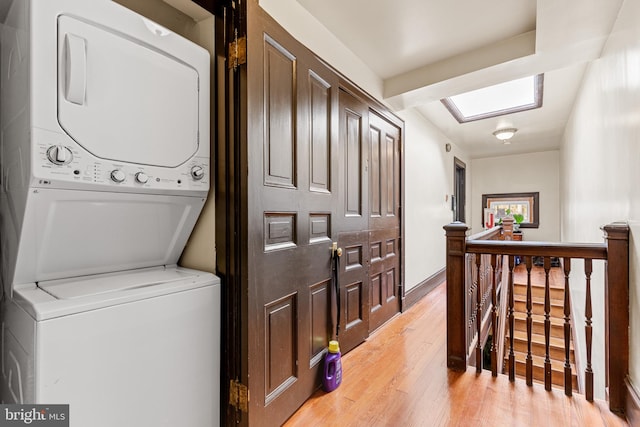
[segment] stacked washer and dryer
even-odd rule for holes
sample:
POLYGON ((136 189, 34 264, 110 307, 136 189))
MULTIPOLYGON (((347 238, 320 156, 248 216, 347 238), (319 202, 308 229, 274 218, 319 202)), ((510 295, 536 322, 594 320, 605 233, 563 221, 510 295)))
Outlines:
POLYGON ((219 349, 220 279, 209 273, 178 267, 177 262, 203 206, 209 189, 209 52, 110 0, 0 0, 1 38, 0 74, 1 178, 0 216, 3 295, 2 316, 2 402, 9 403, 70 404, 71 427, 173 426, 207 427, 219 424, 219 349))

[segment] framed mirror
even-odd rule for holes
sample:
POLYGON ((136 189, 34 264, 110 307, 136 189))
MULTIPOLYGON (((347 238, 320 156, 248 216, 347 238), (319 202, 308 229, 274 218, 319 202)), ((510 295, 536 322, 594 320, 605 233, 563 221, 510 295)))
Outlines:
POLYGON ((495 221, 498 224, 502 218, 508 215, 507 210, 512 214, 519 214, 523 216, 523 220, 520 224, 520 228, 539 228, 539 192, 530 192, 526 193, 514 193, 482 194, 482 201, 483 225, 485 222, 485 212, 493 212, 495 221))

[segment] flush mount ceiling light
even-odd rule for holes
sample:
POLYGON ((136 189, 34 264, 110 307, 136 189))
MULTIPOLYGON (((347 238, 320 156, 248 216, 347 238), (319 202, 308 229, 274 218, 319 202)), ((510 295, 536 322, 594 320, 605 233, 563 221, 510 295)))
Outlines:
POLYGON ((463 123, 509 114, 538 108, 542 107, 543 91, 543 82, 544 76, 540 74, 498 84, 442 99, 442 103, 459 123, 463 123))
POLYGON ((510 140, 514 135, 517 131, 517 129, 515 128, 502 128, 504 129, 499 129, 493 132, 493 134, 497 139, 501 140, 505 144, 510 144, 510 140))

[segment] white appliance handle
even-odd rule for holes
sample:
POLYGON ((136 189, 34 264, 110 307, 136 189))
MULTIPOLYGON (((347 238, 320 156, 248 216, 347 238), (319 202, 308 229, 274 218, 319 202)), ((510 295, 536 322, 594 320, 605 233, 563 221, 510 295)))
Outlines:
POLYGON ((70 102, 80 105, 84 104, 86 88, 86 40, 78 36, 71 34, 65 34, 65 80, 66 86, 65 98, 70 102))

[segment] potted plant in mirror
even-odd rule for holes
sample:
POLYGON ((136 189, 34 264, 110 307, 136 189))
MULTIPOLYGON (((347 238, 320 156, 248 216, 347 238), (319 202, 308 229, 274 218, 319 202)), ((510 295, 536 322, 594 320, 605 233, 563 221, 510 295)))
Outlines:
POLYGON ((514 219, 514 232, 516 232, 520 233, 520 226, 524 219, 524 216, 521 214, 516 213, 512 215, 514 219))

